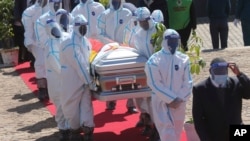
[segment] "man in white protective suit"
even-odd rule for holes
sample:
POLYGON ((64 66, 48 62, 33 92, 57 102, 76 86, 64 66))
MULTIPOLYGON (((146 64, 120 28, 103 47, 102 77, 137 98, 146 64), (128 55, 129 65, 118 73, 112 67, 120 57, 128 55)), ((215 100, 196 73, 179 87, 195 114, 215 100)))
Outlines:
POLYGON ((35 24, 35 29, 36 37, 38 41, 39 47, 44 48, 47 46, 46 44, 48 40, 48 38, 45 27, 46 27, 46 22, 48 19, 52 19, 55 20, 56 16, 56 12, 59 8, 60 10, 62 6, 61 0, 48 0, 48 6, 49 10, 37 19, 36 23, 35 24))
POLYGON ((92 141, 93 139, 94 124, 93 117, 93 109, 90 90, 92 87, 93 82, 89 72, 89 58, 91 50, 91 44, 85 36, 87 32, 87 25, 88 23, 86 19, 83 15, 77 15, 74 19, 73 31, 71 37, 62 42, 62 47, 60 57, 62 67, 61 71, 62 83, 62 106, 63 112, 70 126, 70 141, 82 141, 83 138, 86 141, 92 141), (85 135, 82 138, 81 132, 85 135))
POLYGON ((36 81, 38 89, 38 98, 41 102, 42 101, 49 99, 47 88, 46 76, 45 69, 43 49, 39 47, 35 34, 34 28, 36 20, 43 14, 48 10, 47 4, 47 0, 37 0, 35 4, 31 6, 26 9, 25 10, 22 15, 22 22, 24 26, 25 31, 24 34, 25 40, 24 38, 24 43, 28 50, 29 51, 32 53, 35 58, 35 62, 34 67, 35 69, 36 81))
MULTIPOLYGON (((125 26, 126 26, 132 17, 132 14, 130 10, 126 8, 123 7, 123 2, 124 4, 125 0, 110 0, 109 3, 110 7, 101 13, 101 14, 98 18, 97 25, 99 32, 99 37, 104 44, 111 43, 109 42, 114 42, 123 43, 123 38, 125 26)), ((127 112, 133 114, 133 113, 137 113, 137 109, 135 107, 132 99, 128 99, 127 104, 126 106, 128 110, 127 112)), ((107 101, 106 104, 106 110, 114 110, 116 105, 116 101, 107 101)))
POLYGON ((165 24, 164 23, 164 19, 162 11, 158 9, 157 9, 153 11, 151 15, 152 19, 156 22, 165 24))
POLYGON ((151 94, 152 101, 152 105, 154 122, 159 133, 160 139, 162 141, 179 141, 183 127, 185 116, 186 102, 190 96, 192 89, 193 82, 190 71, 190 64, 189 57, 181 52, 177 51, 177 49, 180 45, 180 36, 174 29, 168 29, 164 32, 162 45, 162 49, 151 56, 147 62, 145 67, 145 71, 147 76, 147 82, 149 86, 152 90, 152 96, 151 94))
POLYGON ((84 15, 89 23, 87 29, 86 37, 91 38, 96 37, 98 34, 97 23, 97 19, 100 14, 105 10, 104 6, 100 3, 93 0, 80 0, 80 3, 73 9, 71 13, 74 17, 80 14, 84 15))
MULTIPOLYGON (((132 14, 130 10, 126 8, 123 7, 123 2, 124 4, 125 0, 110 0, 109 3, 109 8, 107 9, 103 12, 101 14, 98 18, 97 25, 99 32, 99 33, 102 37, 107 39, 107 41, 110 40, 111 42, 114 41, 119 43, 123 43, 123 34, 125 27, 132 17, 132 14)), ((108 43, 110 42, 105 42, 108 43)))
POLYGON ((68 141, 69 137, 69 128, 67 127, 67 123, 63 113, 60 99, 61 97, 62 90, 61 85, 61 80, 60 82, 61 76, 60 51, 60 47, 62 39, 62 33, 59 24, 55 21, 51 19, 48 19, 47 22, 46 28, 47 34, 49 38, 48 43, 48 47, 45 48, 45 59, 46 73, 48 86, 48 90, 51 101, 53 102, 56 108, 55 120, 57 124, 57 126, 59 130, 60 135, 59 140, 62 141, 68 141))
MULTIPOLYGON (((148 59, 154 53, 154 49, 152 44, 151 43, 151 38, 152 34, 156 33, 156 27, 155 29, 156 23, 153 19, 152 20, 151 14, 148 8, 144 7, 139 7, 137 10, 137 19, 139 26, 139 30, 136 32, 134 41, 135 45, 135 47, 141 55, 145 56, 148 59)), ((142 131, 142 135, 149 135, 152 133, 153 127, 152 129, 153 122, 152 115, 151 98, 149 97, 147 98, 136 98, 136 104, 138 108, 141 113, 139 117, 139 120, 137 124, 136 123, 136 127, 144 127, 144 129, 142 131)))

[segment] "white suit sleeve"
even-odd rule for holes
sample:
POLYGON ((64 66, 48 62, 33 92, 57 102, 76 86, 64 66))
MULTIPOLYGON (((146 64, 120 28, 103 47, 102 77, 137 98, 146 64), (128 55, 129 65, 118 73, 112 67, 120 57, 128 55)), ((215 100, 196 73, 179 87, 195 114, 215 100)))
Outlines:
POLYGON ((80 50, 80 46, 74 45, 73 46, 75 47, 71 47, 69 50, 69 52, 67 56, 66 54, 67 59, 75 70, 76 70, 79 77, 84 83, 85 81, 85 84, 90 84, 92 80, 91 79, 90 75, 87 69, 88 67, 89 69, 89 65, 88 60, 87 61, 83 55, 80 50))
POLYGON ((24 43, 26 47, 29 45, 35 45, 34 36, 34 27, 33 29, 34 25, 33 17, 32 14, 34 13, 29 13, 25 10, 22 15, 22 19, 21 19, 25 30, 24 35, 25 39, 24 37, 24 43))
POLYGON ((161 73, 158 68, 160 67, 158 66, 152 62, 151 63, 151 59, 149 59, 149 60, 146 64, 145 68, 145 72, 147 77, 147 83, 152 90, 152 92, 158 96, 158 97, 164 101, 169 104, 170 103, 174 100, 177 96, 167 88, 164 85, 162 80, 162 76, 161 73))
POLYGON ((45 47, 48 40, 48 34, 47 36, 45 25, 46 27, 46 21, 42 21, 44 20, 40 18, 36 20, 35 27, 34 27, 36 38, 38 42, 39 47, 45 47))
POLYGON ((193 83, 192 77, 190 71, 190 63, 189 59, 186 63, 184 72, 182 85, 180 89, 178 90, 177 95, 181 97, 184 101, 187 101, 190 96, 192 91, 193 83))

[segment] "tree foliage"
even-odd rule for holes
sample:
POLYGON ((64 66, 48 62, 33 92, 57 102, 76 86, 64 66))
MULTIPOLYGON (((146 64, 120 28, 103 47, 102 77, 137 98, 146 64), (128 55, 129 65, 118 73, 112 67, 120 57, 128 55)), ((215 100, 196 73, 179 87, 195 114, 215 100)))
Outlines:
MULTIPOLYGON (((184 51, 181 47, 178 48, 181 52, 188 55, 190 59, 191 66, 190 70, 192 75, 193 74, 199 74, 202 68, 204 68, 206 64, 202 57, 200 55, 201 49, 203 45, 203 43, 202 39, 198 36, 197 35, 195 30, 193 30, 190 38, 188 41, 188 46, 189 50, 188 51, 184 51)), ((157 32, 152 35, 151 40, 152 45, 153 43, 154 51, 156 52, 160 50, 162 48, 161 45, 163 38, 163 33, 165 32, 166 28, 162 23, 158 23, 157 22, 156 27, 157 32)))
POLYGON ((13 14, 14 1, 12 0, 0 0, 0 14, 1 12, 0 17, 0 40, 2 40, 2 41, 6 39, 12 38, 14 36, 12 24, 13 14))

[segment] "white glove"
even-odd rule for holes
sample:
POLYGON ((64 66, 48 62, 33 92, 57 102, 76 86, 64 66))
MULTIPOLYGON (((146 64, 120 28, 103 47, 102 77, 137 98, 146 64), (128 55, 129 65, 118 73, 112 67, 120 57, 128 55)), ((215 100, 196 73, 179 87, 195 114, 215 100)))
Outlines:
POLYGON ((241 21, 238 19, 234 19, 234 24, 237 28, 237 24, 241 21))
POLYGON ((32 44, 31 44, 26 47, 28 51, 32 53, 32 48, 36 47, 32 44))

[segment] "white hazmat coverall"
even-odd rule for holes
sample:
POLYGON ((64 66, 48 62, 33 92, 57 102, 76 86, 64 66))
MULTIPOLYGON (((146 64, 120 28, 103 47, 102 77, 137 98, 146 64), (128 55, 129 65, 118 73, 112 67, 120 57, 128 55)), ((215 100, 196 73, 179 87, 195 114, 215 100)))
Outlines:
MULTIPOLYGON (((151 38, 152 34, 156 33, 156 27, 155 29, 156 22, 154 22, 150 16, 150 12, 147 8, 143 7, 142 8, 138 8, 136 12, 137 16, 137 19, 142 21, 146 19, 148 19, 149 28, 146 30, 141 27, 138 30, 134 36, 135 37, 134 41, 135 45, 135 47, 141 55, 145 56, 146 58, 150 58, 150 57, 154 52, 153 46, 152 46, 151 42, 151 38)), ((142 114, 144 114, 146 113, 150 115, 151 119, 153 122, 151 102, 151 98, 136 98, 136 103, 138 108, 142 114)), ((146 125, 150 123, 145 123, 146 125)), ((142 118, 141 115, 140 118, 142 118)), ((138 26, 140 26, 139 24, 138 26)))
POLYGON ((86 1, 84 4, 81 0, 80 2, 72 11, 71 13, 73 17, 77 16, 78 14, 82 14, 87 19, 88 23, 87 27, 88 29, 86 35, 86 37, 90 38, 91 37, 96 37, 98 34, 97 23, 97 19, 100 14, 105 10, 104 6, 100 3, 98 2, 94 2, 94 0, 86 0, 86 1))
POLYGON ((50 98, 54 104, 56 108, 55 120, 56 120, 58 128, 62 130, 64 130, 68 129, 66 120, 63 113, 61 103, 60 101, 61 97, 62 90, 61 83, 61 73, 60 54, 60 47, 62 34, 59 26, 55 21, 51 20, 47 25, 46 29, 48 34, 47 34, 49 38, 48 43, 48 47, 45 48, 45 64, 47 72, 46 73, 48 86, 48 90, 50 98))
POLYGON ((121 3, 118 9, 115 9, 113 5, 112 4, 112 0, 110 0, 110 8, 107 9, 103 12, 101 14, 98 18, 98 22, 97 25, 100 35, 104 37, 112 40, 119 43, 123 43, 123 35, 125 27, 132 17, 132 14, 130 10, 126 8, 123 8, 123 6, 124 0, 121 0, 121 3))
POLYGON ((22 22, 24 26, 25 31, 24 35, 25 39, 24 38, 24 43, 26 47, 30 47, 32 48, 27 48, 31 51, 35 58, 35 64, 34 64, 36 76, 37 79, 41 78, 45 78, 44 62, 43 55, 40 53, 44 51, 40 48, 38 46, 35 34, 34 27, 36 21, 41 15, 45 13, 46 10, 48 10, 48 7, 46 7, 42 8, 37 1, 35 4, 29 7, 23 12, 22 17, 22 22))
POLYGON ((48 38, 45 27, 46 27, 46 21, 49 19, 57 20, 55 19, 56 17, 56 11, 59 9, 61 9, 62 5, 60 1, 60 5, 57 7, 53 5, 57 5, 57 2, 52 2, 54 1, 49 0, 48 6, 49 10, 37 19, 36 23, 35 24, 35 31, 36 37, 38 41, 39 47, 44 48, 46 47, 46 45, 48 38))
MULTIPOLYGON (((94 127, 93 114, 93 108, 91 98, 91 94, 88 86, 92 81, 89 71, 89 58, 91 49, 91 45, 87 38, 80 34, 78 25, 73 25, 73 31, 71 37, 62 42, 62 46, 60 55, 60 59, 62 67, 61 71, 62 83, 62 106, 64 114, 72 130, 76 130, 83 126, 90 127, 94 127)), ((79 18, 78 16, 83 17, 82 15, 79 15, 74 19, 76 20, 75 24, 82 24, 86 25, 87 23, 86 19, 77 21, 79 18)))
MULTIPOLYGON (((145 71, 147 76, 147 82, 152 90, 152 96, 151 94, 152 101, 152 105, 154 120, 154 122, 159 133, 161 141, 179 141, 180 137, 182 131, 185 118, 186 101, 187 101, 191 93, 193 83, 190 71, 190 64, 189 57, 181 52, 177 51, 173 54, 171 53, 169 48, 167 44, 168 44, 168 39, 164 39, 162 43, 162 49, 156 53, 151 56, 147 63, 145 67, 145 71), (177 97, 182 99, 184 102, 177 108, 173 108, 168 105, 177 97)), ((170 29, 164 32, 164 37, 173 31, 177 36, 178 32, 170 29)), ((180 45, 180 40, 178 44, 180 45)))
POLYGON ((38 41, 35 35, 35 31, 34 29, 36 20, 48 10, 48 6, 47 5, 46 0, 42 1, 40 1, 40 3, 37 2, 33 5, 29 7, 23 12, 22 17, 22 22, 24 26, 25 31, 24 36, 25 37, 24 42, 25 46, 27 47, 29 51, 31 51, 35 58, 35 65, 34 63, 36 77, 36 81, 38 89, 39 89, 38 96, 39 99, 42 100, 47 97, 47 89, 46 74, 44 60, 44 49, 40 48, 38 42, 38 41))

